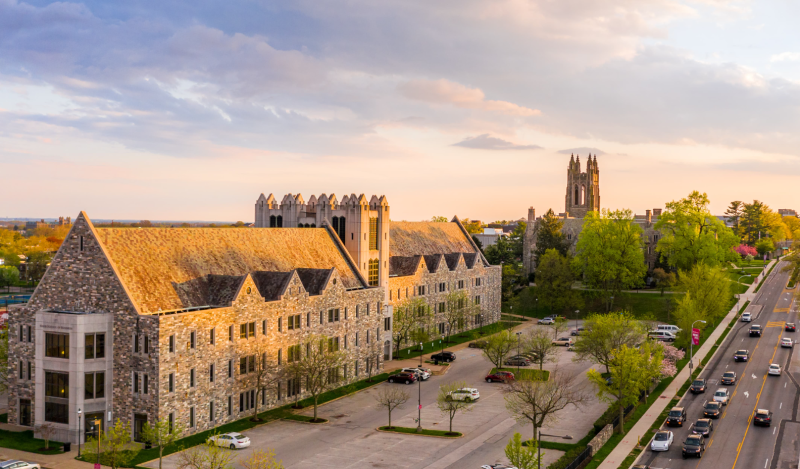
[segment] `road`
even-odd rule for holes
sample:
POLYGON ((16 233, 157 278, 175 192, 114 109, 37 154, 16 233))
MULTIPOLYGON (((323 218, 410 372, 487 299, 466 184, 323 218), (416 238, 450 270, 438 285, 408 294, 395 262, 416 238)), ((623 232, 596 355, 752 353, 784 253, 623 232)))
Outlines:
POLYGON ((686 394, 679 404, 687 409, 688 422, 682 427, 673 427, 675 442, 669 451, 657 453, 648 451, 641 461, 654 467, 676 469, 702 468, 725 469, 797 468, 800 455, 800 423, 797 419, 800 368, 792 364, 794 348, 781 348, 779 344, 781 337, 789 337, 796 341, 800 332, 785 332, 783 327, 786 322, 795 322, 797 318, 797 306, 792 293, 784 290, 789 274, 780 272, 780 263, 762 287, 758 295, 748 308, 754 318, 752 323, 738 323, 700 376, 708 380, 708 388, 705 394, 686 394), (714 431, 706 441, 706 454, 699 460, 682 460, 681 445, 689 433, 691 424, 702 416, 703 405, 719 387, 727 387, 732 396, 721 417, 714 421, 714 431), (771 427, 754 427, 751 421, 756 409, 768 409, 774 413, 771 427), (723 386, 718 382, 725 371, 736 371, 738 380, 731 386, 723 386), (748 349, 752 355, 748 362, 733 362, 733 355, 739 349, 748 349), (767 370, 770 363, 779 363, 784 369, 781 376, 768 376, 767 370), (753 323, 765 327, 761 337, 749 337, 749 327, 753 323))

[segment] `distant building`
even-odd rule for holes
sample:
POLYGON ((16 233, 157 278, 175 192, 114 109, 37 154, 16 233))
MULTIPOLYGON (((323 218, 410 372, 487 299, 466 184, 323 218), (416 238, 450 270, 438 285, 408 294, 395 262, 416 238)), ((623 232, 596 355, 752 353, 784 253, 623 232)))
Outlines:
POLYGON ((496 244, 500 237, 506 237, 510 236, 503 226, 498 225, 498 227, 489 227, 485 228, 483 233, 473 235, 479 242, 480 240, 481 245, 484 250, 488 247, 496 244))
POLYGON ((48 227, 48 223, 46 223, 44 219, 39 220, 41 221, 30 221, 26 222, 25 227, 26 230, 34 230, 38 228, 48 227))
POLYGON ((792 216, 796 217, 798 215, 797 214, 796 210, 792 209, 778 209, 778 213, 783 216, 792 216))

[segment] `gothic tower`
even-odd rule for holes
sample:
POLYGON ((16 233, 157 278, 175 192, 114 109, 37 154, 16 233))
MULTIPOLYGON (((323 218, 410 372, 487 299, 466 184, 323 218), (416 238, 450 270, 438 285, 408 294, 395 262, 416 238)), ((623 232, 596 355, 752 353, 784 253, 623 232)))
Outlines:
POLYGON ((566 194, 565 201, 565 211, 569 216, 577 218, 584 218, 589 211, 600 211, 599 170, 595 154, 593 159, 590 153, 586 166, 586 172, 581 172, 580 158, 573 155, 571 158, 568 169, 566 194))

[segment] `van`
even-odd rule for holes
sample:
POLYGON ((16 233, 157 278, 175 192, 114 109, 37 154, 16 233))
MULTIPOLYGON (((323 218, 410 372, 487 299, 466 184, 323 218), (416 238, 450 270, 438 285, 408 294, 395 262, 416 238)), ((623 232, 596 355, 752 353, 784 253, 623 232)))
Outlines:
POLYGON ((676 340, 676 336, 672 332, 661 330, 657 330, 655 331, 650 331, 648 334, 648 338, 658 340, 669 342, 673 342, 676 340))
POLYGON ((678 326, 672 325, 658 325, 657 327, 657 331, 665 331, 670 332, 674 334, 678 334, 681 330, 678 326))

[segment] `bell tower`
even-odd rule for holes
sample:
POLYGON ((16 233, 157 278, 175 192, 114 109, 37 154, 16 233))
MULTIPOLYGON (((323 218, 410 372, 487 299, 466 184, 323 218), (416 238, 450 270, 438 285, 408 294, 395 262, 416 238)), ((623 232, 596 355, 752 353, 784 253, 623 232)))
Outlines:
POLYGON ((568 166, 567 183, 565 202, 565 212, 570 216, 576 218, 584 218, 589 211, 600 211, 599 172, 596 156, 589 154, 585 172, 581 171, 580 157, 572 155, 568 166))

